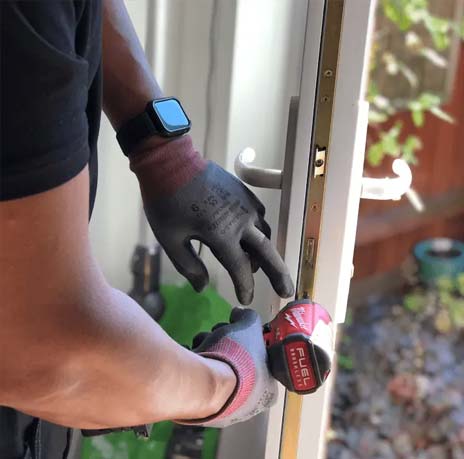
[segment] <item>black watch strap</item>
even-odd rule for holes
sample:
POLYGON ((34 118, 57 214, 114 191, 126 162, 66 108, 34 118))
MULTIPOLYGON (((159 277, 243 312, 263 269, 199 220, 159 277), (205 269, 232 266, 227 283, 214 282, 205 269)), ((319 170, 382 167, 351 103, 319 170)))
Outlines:
POLYGON ((158 132, 148 113, 145 110, 144 112, 128 121, 122 126, 118 132, 116 137, 123 152, 127 157, 141 141, 151 136, 158 134, 158 132))

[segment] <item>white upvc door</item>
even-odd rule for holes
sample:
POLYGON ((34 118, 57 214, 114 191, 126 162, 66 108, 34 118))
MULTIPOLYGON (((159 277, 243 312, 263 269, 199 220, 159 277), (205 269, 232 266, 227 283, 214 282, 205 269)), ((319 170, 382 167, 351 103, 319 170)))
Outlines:
MULTIPOLYGON (((327 308, 336 323, 344 322, 349 286, 353 270, 352 263, 360 197, 367 124, 368 105, 365 99, 365 87, 375 0, 309 0, 308 4, 299 96, 294 100, 290 111, 285 158, 282 176, 282 190, 277 243, 294 278, 306 283, 313 299, 327 308), (301 273, 305 268, 303 251, 308 251, 308 239, 312 239, 310 249, 313 257, 310 281, 301 273), (314 173, 315 148, 324 152, 324 170, 314 173), (327 137, 327 144, 315 145, 318 138, 327 137), (313 227, 308 230, 308 219, 313 227), (323 180, 316 176, 323 173, 323 180), (315 223, 311 221, 313 210, 315 223)), ((218 459, 241 458, 247 459, 319 459, 324 457, 325 434, 329 412, 330 385, 334 381, 330 377, 324 388, 315 394, 302 397, 290 396, 281 390, 279 401, 267 417, 223 431, 218 459)), ((273 314, 286 303, 276 299, 273 305, 273 314)), ((269 185, 275 186, 275 170, 270 172, 269 185)), ((266 172, 259 179, 265 187, 266 172)), ((304 287, 298 285, 300 294, 304 287)))
MULTIPOLYGON (((328 309, 336 323, 342 323, 345 319, 349 287, 353 271, 353 256, 358 215, 368 118, 368 106, 365 97, 371 39, 374 20, 375 0, 345 0, 344 2, 334 101, 332 113, 325 186, 323 201, 318 253, 316 262, 313 295, 314 299, 328 309)), ((329 412, 329 397, 332 380, 314 397, 304 397, 301 416, 300 434, 298 441, 298 459, 319 459, 324 455, 325 435, 329 412)), ((309 140, 302 132, 301 149, 304 150, 304 141, 309 140)), ((267 458, 278 457, 271 451, 267 458)), ((302 92, 304 87, 305 74, 303 71, 302 92)), ((290 457, 281 456, 282 459, 294 459, 290 457)), ((304 130, 304 119, 300 129, 304 130)), ((298 166, 294 171, 298 173, 298 166)))

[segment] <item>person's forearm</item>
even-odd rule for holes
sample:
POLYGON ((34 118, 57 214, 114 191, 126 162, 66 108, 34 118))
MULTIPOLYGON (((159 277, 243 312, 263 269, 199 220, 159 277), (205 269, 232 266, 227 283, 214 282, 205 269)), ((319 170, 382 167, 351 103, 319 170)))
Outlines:
POLYGON ((135 425, 169 419, 189 419, 206 417, 218 411, 233 391, 235 382, 232 372, 225 364, 195 355, 173 341, 126 295, 114 289, 108 288, 91 291, 91 286, 86 298, 73 305, 74 299, 64 306, 65 297, 58 301, 55 308, 48 308, 47 314, 29 317, 24 325, 29 329, 24 335, 28 337, 15 352, 13 359, 2 372, 0 403, 60 424, 82 428, 98 428, 135 425))
POLYGON ((149 101, 164 96, 154 77, 124 4, 123 0, 103 0, 103 47, 104 89, 103 96, 104 110, 116 131, 126 121, 142 112, 149 101))
POLYGON ((199 418, 214 414, 223 406, 235 387, 235 377, 231 368, 220 362, 200 357, 177 344, 130 298, 107 284, 91 253, 88 237, 88 172, 86 168, 75 178, 58 188, 24 199, 0 203, 0 291, 2 295, 0 310, 0 405, 9 406, 60 424, 84 428, 97 428, 133 425, 166 419, 199 418))
POLYGON ((97 428, 134 425, 169 419, 189 419, 206 417, 218 411, 233 391, 234 383, 230 368, 219 362, 195 355, 173 341, 126 295, 110 287, 88 292, 88 298, 78 304, 62 305, 63 298, 45 315, 29 318, 27 324, 29 340, 22 343, 23 349, 16 351, 14 360, 2 374, 3 382, 0 403, 61 424, 82 428, 97 428))

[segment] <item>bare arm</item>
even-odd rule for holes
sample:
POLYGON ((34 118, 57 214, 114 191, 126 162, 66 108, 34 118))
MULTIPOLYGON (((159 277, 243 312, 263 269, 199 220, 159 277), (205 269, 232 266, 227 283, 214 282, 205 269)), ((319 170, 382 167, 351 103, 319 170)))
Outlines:
POLYGON ((119 0, 103 0, 103 55, 104 77, 104 90, 103 103, 105 112, 116 130, 127 120, 141 113, 149 101, 164 96, 154 77, 123 1, 119 0))
POLYGON ((91 254, 88 237, 88 173, 86 169, 71 181, 53 190, 29 197, 0 203, 0 290, 2 297, 0 308, 0 405, 10 406, 53 422, 81 428, 98 428, 134 425, 168 419, 203 417, 217 412, 231 394, 235 385, 235 377, 231 369, 223 363, 197 356, 177 344, 130 298, 107 284, 91 254))

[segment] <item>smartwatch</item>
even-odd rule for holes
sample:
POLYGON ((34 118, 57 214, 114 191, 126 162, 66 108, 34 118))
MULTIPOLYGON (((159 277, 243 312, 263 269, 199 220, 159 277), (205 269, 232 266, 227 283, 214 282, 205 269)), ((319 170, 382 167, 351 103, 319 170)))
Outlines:
POLYGON ((144 112, 126 122, 119 130, 116 137, 124 154, 128 156, 141 141, 154 135, 169 138, 183 135, 190 130, 191 123, 179 101, 175 98, 169 98, 155 99, 147 104, 144 112))

